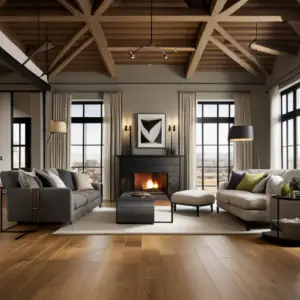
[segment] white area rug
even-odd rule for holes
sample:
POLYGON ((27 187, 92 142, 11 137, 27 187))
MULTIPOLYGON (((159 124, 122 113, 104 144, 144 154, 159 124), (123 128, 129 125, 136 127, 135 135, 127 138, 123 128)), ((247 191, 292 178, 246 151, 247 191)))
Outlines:
MULTIPOLYGON (((53 234, 64 235, 92 235, 115 234, 210 234, 257 234, 264 230, 256 230, 246 231, 245 223, 232 216, 228 212, 220 211, 220 214, 210 212, 210 207, 204 207, 200 208, 200 217, 196 216, 195 208, 177 205, 177 211, 174 215, 174 223, 158 223, 146 225, 142 224, 116 224, 116 208, 95 208, 93 211, 71 225, 67 225, 54 232, 53 234)), ((166 221, 170 220, 170 207, 158 206, 155 209, 155 221, 166 221)))

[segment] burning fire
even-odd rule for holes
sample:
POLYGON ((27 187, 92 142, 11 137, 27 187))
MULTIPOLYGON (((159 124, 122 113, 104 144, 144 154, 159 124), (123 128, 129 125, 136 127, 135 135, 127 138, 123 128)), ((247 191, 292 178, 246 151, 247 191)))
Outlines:
POLYGON ((158 189, 158 183, 154 182, 150 179, 148 179, 145 186, 146 189, 158 189))

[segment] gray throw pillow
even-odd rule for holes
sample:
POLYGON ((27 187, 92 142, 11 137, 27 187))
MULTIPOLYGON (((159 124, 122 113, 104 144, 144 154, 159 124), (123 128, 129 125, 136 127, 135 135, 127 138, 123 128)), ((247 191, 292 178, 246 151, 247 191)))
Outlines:
POLYGON ((88 175, 83 173, 76 172, 75 174, 74 172, 74 177, 76 185, 76 189, 78 190, 85 189, 93 189, 92 182, 88 175))
POLYGON ((20 169, 19 171, 19 175, 18 179, 20 184, 22 188, 41 188, 42 186, 42 184, 38 177, 35 174, 35 172, 26 172, 20 169))
POLYGON ((36 176, 39 178, 42 183, 43 187, 56 187, 56 185, 55 180, 52 179, 50 175, 49 175, 43 171, 36 169, 35 170, 36 176))
POLYGON ((265 177, 260 181, 259 181, 253 189, 252 192, 255 193, 265 193, 266 187, 266 185, 271 175, 268 175, 265 177))

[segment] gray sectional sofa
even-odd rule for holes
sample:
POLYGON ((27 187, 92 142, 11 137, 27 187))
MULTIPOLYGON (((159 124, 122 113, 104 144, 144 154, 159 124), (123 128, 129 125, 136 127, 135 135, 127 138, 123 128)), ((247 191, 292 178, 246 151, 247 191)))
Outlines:
POLYGON ((62 179, 66 186, 66 188, 59 188, 47 187, 30 189, 28 188, 21 188, 18 179, 18 171, 5 171, 1 172, 1 177, 2 183, 7 191, 7 200, 8 220, 23 223, 31 222, 50 223, 71 223, 102 204, 102 188, 100 183, 93 183, 93 189, 87 189, 77 190, 75 181, 72 173, 65 170, 58 170, 60 178, 62 179))

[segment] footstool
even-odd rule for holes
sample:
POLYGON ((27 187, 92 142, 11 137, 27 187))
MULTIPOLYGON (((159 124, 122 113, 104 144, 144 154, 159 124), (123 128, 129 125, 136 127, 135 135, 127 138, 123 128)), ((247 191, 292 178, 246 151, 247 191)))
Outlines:
POLYGON ((179 191, 175 193, 171 196, 171 200, 173 207, 174 212, 176 212, 176 204, 191 206, 195 206, 196 208, 197 216, 199 216, 199 207, 201 206, 205 206, 210 205, 211 207, 211 212, 213 212, 213 205, 215 202, 215 195, 211 193, 205 191, 194 189, 196 190, 187 190, 179 191))

